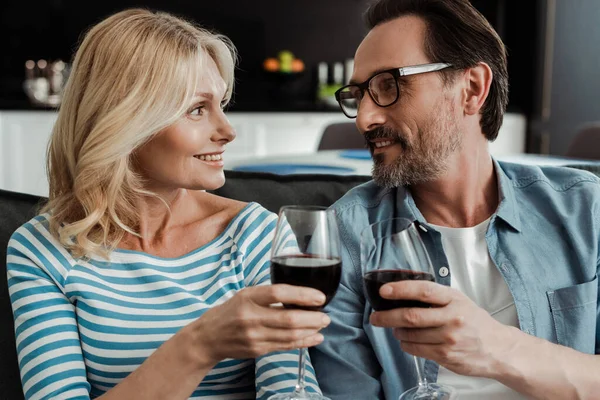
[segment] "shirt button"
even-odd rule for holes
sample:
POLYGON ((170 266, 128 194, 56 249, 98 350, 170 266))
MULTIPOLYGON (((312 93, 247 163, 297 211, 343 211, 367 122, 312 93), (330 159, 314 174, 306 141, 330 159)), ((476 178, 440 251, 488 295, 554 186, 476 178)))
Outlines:
POLYGON ((446 267, 441 267, 438 272, 441 277, 447 277, 449 274, 449 269, 446 267))

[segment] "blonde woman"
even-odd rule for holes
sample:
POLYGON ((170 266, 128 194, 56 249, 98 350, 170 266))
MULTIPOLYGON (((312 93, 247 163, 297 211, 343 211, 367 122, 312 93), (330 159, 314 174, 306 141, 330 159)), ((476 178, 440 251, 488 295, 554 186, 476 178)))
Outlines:
MULTIPOLYGON (((235 135, 222 110, 232 94, 235 51, 225 38, 206 31, 172 15, 141 10, 125 10, 106 19, 88 31, 76 55, 49 149, 50 197, 43 213, 14 232, 8 248, 8 279, 15 320, 17 348, 24 392, 26 399, 56 398, 83 399, 263 399, 277 391, 291 391, 296 380, 297 358, 290 349, 313 346, 323 340, 319 330, 330 322, 323 313, 277 308, 273 303, 322 304, 325 296, 313 289, 269 284, 269 254, 276 216, 255 203, 245 204, 206 193, 224 184, 223 153, 235 135)), ((310 364, 308 379, 311 391, 319 391, 310 364)))

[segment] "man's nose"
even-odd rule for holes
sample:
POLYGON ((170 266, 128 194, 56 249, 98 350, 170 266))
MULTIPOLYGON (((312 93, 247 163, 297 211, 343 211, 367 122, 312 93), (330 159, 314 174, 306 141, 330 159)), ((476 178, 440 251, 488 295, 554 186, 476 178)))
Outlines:
POLYGON ((368 132, 385 124, 385 113, 384 109, 376 104, 368 93, 365 93, 365 96, 361 99, 357 113, 356 124, 361 133, 368 132))

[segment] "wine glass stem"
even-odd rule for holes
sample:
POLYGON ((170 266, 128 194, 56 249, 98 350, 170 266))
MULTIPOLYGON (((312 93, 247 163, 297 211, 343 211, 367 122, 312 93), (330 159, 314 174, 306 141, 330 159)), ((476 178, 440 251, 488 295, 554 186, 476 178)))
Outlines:
POLYGON ((422 359, 416 356, 413 356, 414 361, 418 377, 418 380, 419 390, 424 389, 426 388, 428 384, 426 376, 423 369, 423 364, 422 359))
POLYGON ((304 394, 305 392, 305 359, 304 355, 305 349, 300 347, 299 352, 299 365, 297 385, 296 385, 294 393, 297 394, 304 394))

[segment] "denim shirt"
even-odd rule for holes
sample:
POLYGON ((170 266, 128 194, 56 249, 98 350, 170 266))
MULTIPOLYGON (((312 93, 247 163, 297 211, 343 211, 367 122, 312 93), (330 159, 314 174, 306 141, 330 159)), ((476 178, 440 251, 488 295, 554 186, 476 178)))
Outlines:
MULTIPOLYGON (((600 301, 598 294, 600 219, 600 179, 588 172, 561 167, 538 167, 497 162, 493 160, 499 187, 499 206, 491 218, 486 238, 489 255, 507 284, 514 299, 520 327, 523 332, 590 354, 600 354, 600 301)), ((443 249, 440 233, 427 224, 406 187, 387 189, 377 186, 371 181, 353 189, 331 207, 336 209, 342 242, 343 279, 336 295, 326 310, 333 321, 324 331, 325 341, 311 351, 311 358, 323 393, 333 399, 381 399, 396 400, 403 391, 417 384, 417 376, 412 356, 402 351, 391 330, 370 326, 369 317, 372 310, 364 295, 360 259, 360 233, 367 225, 386 218, 403 217, 418 221, 424 228, 419 232, 428 249, 439 283, 450 286, 452 271, 444 277, 439 274, 440 269, 449 265, 443 249)), ((427 380, 436 382, 438 365, 430 359, 424 363, 427 380)))

